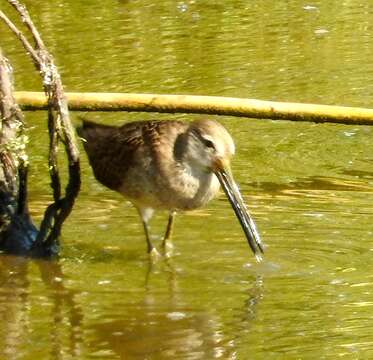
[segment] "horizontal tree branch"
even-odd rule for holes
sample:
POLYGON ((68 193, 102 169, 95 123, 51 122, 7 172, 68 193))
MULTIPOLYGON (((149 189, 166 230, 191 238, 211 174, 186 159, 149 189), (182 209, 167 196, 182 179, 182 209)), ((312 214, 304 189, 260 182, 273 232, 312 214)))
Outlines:
MULTIPOLYGON (((127 93, 80 93, 72 92, 64 94, 68 97, 69 110, 74 111, 128 111, 174 113, 184 113, 211 114, 277 120, 306 121, 320 123, 333 123, 363 125, 373 125, 373 109, 340 106, 322 105, 301 103, 279 102, 266 101, 253 99, 235 98, 211 96, 177 95, 141 94, 127 93)), ((39 110, 46 109, 47 103, 45 95, 40 92, 15 92, 15 98, 23 110, 39 110)))

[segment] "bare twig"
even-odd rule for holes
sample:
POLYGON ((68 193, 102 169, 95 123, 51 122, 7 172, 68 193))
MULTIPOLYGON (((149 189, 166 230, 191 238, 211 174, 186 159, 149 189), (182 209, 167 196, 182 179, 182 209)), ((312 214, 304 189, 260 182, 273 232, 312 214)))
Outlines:
POLYGON ((79 153, 74 134, 73 128, 70 121, 67 102, 64 92, 61 79, 52 57, 45 46, 39 33, 32 21, 26 7, 17 0, 7 0, 20 15, 24 24, 31 33, 35 45, 33 48, 20 30, 0 11, 0 17, 18 37, 21 41, 26 50, 30 53, 35 66, 42 76, 44 90, 47 97, 48 107, 48 125, 50 142, 49 151, 49 168, 54 199, 54 203, 47 208, 35 246, 46 246, 52 247, 57 244, 63 222, 70 213, 80 188, 80 174, 79 153), (69 174, 68 183, 66 187, 64 197, 62 197, 61 184, 58 168, 58 147, 60 139, 64 143, 68 160, 69 174))
POLYGON ((44 43, 41 38, 40 35, 36 29, 30 16, 25 6, 26 5, 21 4, 18 0, 8 0, 11 5, 21 14, 22 20, 31 33, 34 39, 36 48, 39 49, 45 49, 44 43))
POLYGON ((10 29, 19 39, 27 52, 30 54, 34 61, 35 62, 40 62, 39 56, 22 32, 18 30, 18 29, 2 11, 0 9, 0 17, 10 29))

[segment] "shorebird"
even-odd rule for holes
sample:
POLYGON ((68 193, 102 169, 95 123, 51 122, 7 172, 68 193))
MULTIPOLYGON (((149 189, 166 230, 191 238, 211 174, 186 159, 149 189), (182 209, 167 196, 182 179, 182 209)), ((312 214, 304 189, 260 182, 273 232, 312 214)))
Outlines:
POLYGON ((84 119, 82 126, 78 128, 78 133, 81 137, 96 179, 110 189, 118 192, 131 201, 138 211, 144 227, 148 253, 158 254, 150 239, 148 224, 155 210, 167 210, 169 214, 168 224, 162 244, 164 249, 173 248, 170 242, 176 211, 192 210, 203 206, 216 196, 221 185, 242 227, 253 253, 259 261, 263 252, 263 245, 256 227, 245 206, 238 187, 233 178, 230 168, 230 160, 235 152, 235 146, 232 138, 226 129, 218 122, 206 118, 189 123, 171 120, 159 121, 155 120, 130 122, 119 127, 98 124, 84 119))

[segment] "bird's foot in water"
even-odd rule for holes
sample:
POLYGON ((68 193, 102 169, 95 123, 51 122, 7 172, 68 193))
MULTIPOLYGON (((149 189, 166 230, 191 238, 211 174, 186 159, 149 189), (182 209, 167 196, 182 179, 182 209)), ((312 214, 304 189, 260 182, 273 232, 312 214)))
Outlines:
POLYGON ((154 246, 154 249, 153 247, 149 253, 149 257, 152 262, 155 263, 161 260, 162 258, 161 254, 158 251, 154 246))
POLYGON ((174 247, 173 243, 169 240, 163 242, 162 247, 164 257, 168 258, 172 257, 173 251, 174 251, 174 247))

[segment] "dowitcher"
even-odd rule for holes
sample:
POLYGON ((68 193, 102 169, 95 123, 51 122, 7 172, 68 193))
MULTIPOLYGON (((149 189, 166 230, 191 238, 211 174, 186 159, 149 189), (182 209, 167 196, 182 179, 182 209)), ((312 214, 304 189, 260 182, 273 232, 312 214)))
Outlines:
POLYGON ((127 123, 119 127, 98 124, 84 120, 78 132, 81 137, 96 179, 108 188, 118 192, 133 203, 140 215, 144 228, 148 252, 158 254, 150 239, 148 223, 155 210, 161 209, 169 211, 169 218, 163 242, 163 248, 172 247, 170 240, 176 211, 195 209, 205 205, 216 196, 221 185, 225 192, 242 227, 251 248, 257 259, 260 260, 263 248, 258 231, 245 206, 238 187, 233 179, 230 168, 230 160, 235 151, 235 146, 232 138, 226 129, 216 121, 205 119, 188 123, 177 121, 139 121, 127 123))

